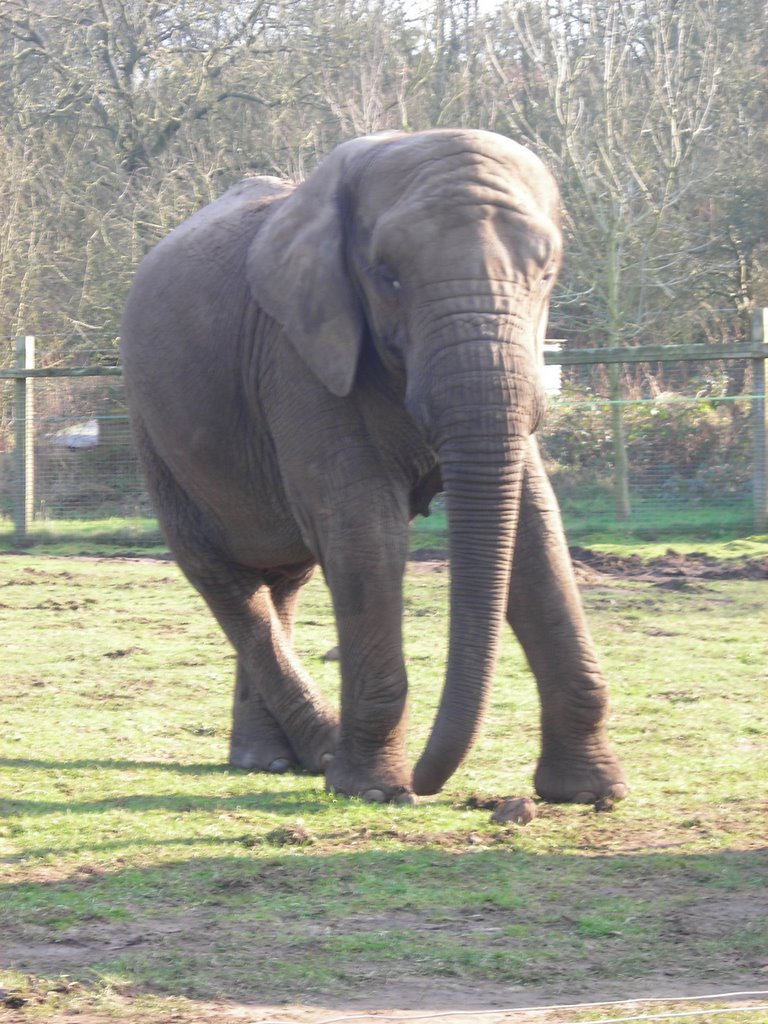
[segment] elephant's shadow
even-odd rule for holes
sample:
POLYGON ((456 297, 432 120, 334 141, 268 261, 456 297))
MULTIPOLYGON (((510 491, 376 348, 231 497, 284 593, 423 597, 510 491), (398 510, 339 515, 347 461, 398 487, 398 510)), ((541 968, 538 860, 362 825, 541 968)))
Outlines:
MULTIPOLYGON (((64 977, 81 997, 95 977, 131 977, 131 990, 205 1000, 221 992, 242 1003, 307 1002, 326 1008, 346 1009, 363 996, 367 1008, 451 1010, 524 1006, 536 1002, 562 1002, 564 981, 593 1000, 616 998, 617 986, 610 983, 617 957, 630 955, 636 977, 620 979, 622 999, 655 996, 661 954, 666 975, 676 976, 681 988, 700 985, 702 965, 709 962, 696 937, 718 927, 733 951, 755 933, 766 907, 750 879, 759 868, 759 851, 718 851, 705 856, 671 852, 585 856, 581 853, 522 852, 513 841, 482 847, 440 848, 439 837, 413 835, 410 843, 357 849, 358 840, 334 831, 325 834, 323 847, 281 849, 276 841, 258 841, 234 854, 232 840, 198 834, 155 842, 159 858, 151 864, 117 864, 103 872, 93 865, 92 856, 108 846, 82 846, 88 860, 65 875, 46 869, 37 880, 6 885, 7 901, 0 909, 0 959, 6 967, 36 978, 64 977), (643 930, 671 930, 675 942, 639 942, 631 922, 642 919, 643 930), (579 929, 589 935, 590 977, 584 985, 582 952, 572 946, 579 929), (500 968, 490 978, 482 956, 491 957, 500 968), (723 876, 732 880, 728 893, 717 893, 723 876), (172 860, 168 846, 182 848, 172 860), (725 912, 736 901, 740 910, 725 912)), ((734 951, 729 968, 742 983, 753 960, 734 951)), ((69 849, 28 851, 46 865, 69 849)), ((99 810, 99 801, 73 806, 74 813, 99 810)), ((312 813, 312 802, 300 801, 302 813, 312 813)))
MULTIPOLYGON (((119 809, 138 813, 165 810, 174 814, 195 811, 225 813, 228 809, 269 813, 277 815, 299 814, 303 817, 327 811, 329 798, 320 790, 314 801, 304 788, 280 790, 273 788, 274 776, 263 776, 268 784, 261 790, 255 785, 252 793, 218 797, 178 793, 157 794, 134 792, 130 795, 106 797, 95 800, 40 801, 32 799, 0 799, 0 817, 35 816, 66 813, 81 814, 96 814, 119 809)), ((0 768, 31 770, 166 771, 175 775, 200 777, 218 775, 239 777, 248 774, 258 775, 224 765, 209 763, 191 763, 102 759, 49 760, 16 758, 0 758, 0 768)), ((88 849, 108 849, 120 843, 97 847, 89 844, 88 849)))

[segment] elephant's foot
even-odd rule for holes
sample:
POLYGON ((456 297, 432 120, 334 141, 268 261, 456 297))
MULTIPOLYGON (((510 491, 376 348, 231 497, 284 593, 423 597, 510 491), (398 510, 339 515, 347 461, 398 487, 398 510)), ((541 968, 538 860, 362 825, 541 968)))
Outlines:
POLYGON ((326 790, 342 796, 359 797, 367 802, 382 803, 414 804, 418 801, 411 787, 409 774, 405 769, 396 770, 392 768, 372 767, 368 766, 356 768, 348 764, 342 754, 337 754, 326 770, 326 790))
POLYGON ((328 766, 333 761, 336 742, 336 728, 332 726, 325 729, 318 730, 319 734, 312 742, 300 747, 297 755, 287 740, 280 741, 273 737, 265 738, 232 731, 230 742, 229 764, 235 767, 253 771, 269 772, 278 774, 299 769, 315 774, 323 774, 328 766))
POLYGON ((282 773, 298 767, 296 756, 287 741, 275 737, 263 738, 241 732, 233 731, 230 738, 229 764, 235 767, 251 771, 282 773))
POLYGON ((251 685, 243 670, 239 669, 234 701, 229 760, 231 765, 249 770, 280 773, 291 770, 300 769, 321 775, 336 749, 338 730, 337 719, 330 709, 314 706, 308 701, 304 702, 285 719, 280 719, 269 709, 260 693, 251 685))
POLYGON ((338 726, 335 719, 317 719, 309 736, 303 735, 299 737, 291 735, 292 745, 302 769, 313 774, 324 774, 329 766, 333 762, 338 742, 338 726))
POLYGON ((543 754, 536 769, 534 783, 536 791, 543 800, 554 803, 576 803, 591 804, 603 799, 622 800, 627 796, 629 789, 624 771, 615 755, 606 747, 596 754, 567 757, 543 754))

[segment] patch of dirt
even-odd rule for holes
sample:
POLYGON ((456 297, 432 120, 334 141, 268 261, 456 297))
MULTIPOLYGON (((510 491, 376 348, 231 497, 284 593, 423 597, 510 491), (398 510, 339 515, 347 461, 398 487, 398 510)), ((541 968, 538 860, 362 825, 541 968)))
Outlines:
MULTIPOLYGON (((755 558, 739 557, 731 559, 717 559, 703 552, 684 554, 668 549, 665 555, 645 561, 636 555, 624 556, 573 546, 569 548, 577 580, 582 585, 605 583, 616 577, 648 582, 669 587, 685 585, 686 581, 709 580, 768 580, 768 556, 755 558)), ((448 563, 447 549, 425 548, 410 553, 411 568, 416 572, 445 571, 448 563)))
MULTIPOLYGON (((624 578, 673 585, 676 580, 768 580, 768 556, 751 558, 744 556, 727 559, 718 559, 703 552, 680 553, 668 548, 665 555, 645 561, 637 555, 622 556, 593 550, 574 545, 569 548, 578 582, 585 585, 609 582, 610 578, 624 578)), ((413 572, 447 572, 449 555, 447 548, 421 548, 410 552, 409 562, 413 572)), ((69 561, 89 561, 100 560, 151 563, 174 561, 168 553, 145 555, 128 552, 117 552, 112 554, 66 556, 69 561)), ((24 569, 28 575, 70 577, 66 572, 54 574, 32 568, 24 569)), ((2 586, 34 585, 36 579, 16 579, 2 586)), ((153 583, 168 584, 176 580, 168 577, 153 583)), ((5 556, 15 552, 3 552, 5 556)))
POLYGON ((768 580, 768 556, 759 558, 737 558, 721 560, 701 552, 681 554, 669 548, 665 555, 646 561, 635 555, 624 557, 574 546, 569 549, 574 565, 603 576, 618 576, 657 583, 666 581, 691 579, 700 580, 768 580))
POLYGON ((409 555, 409 564, 411 571, 418 572, 446 572, 448 567, 448 553, 447 549, 434 548, 425 548, 412 551, 409 555))
POLYGON ((0 1018, 9 1024, 28 1024, 35 1009, 59 998, 65 1005, 40 1017, 50 1024, 113 1024, 117 1018, 124 1024, 347 1024, 377 1024, 419 1024, 437 1016, 442 1024, 536 1024, 559 1024, 592 1005, 592 1012, 613 1018, 644 1020, 646 1014, 665 1021, 682 1012, 733 1009, 748 1024, 764 1019, 747 1013, 750 1007, 765 1010, 765 999, 748 979, 735 976, 726 983, 679 981, 664 972, 628 988, 614 985, 577 994, 571 990, 563 990, 559 998, 544 995, 536 989, 484 982, 476 988, 456 979, 415 976, 399 973, 396 978, 373 982, 361 996, 304 1003, 242 1002, 227 999, 178 1001, 172 997, 156 999, 151 1011, 128 992, 110 995, 110 1013, 93 1013, 88 990, 66 980, 51 990, 0 991, 0 1018))
MULTIPOLYGON (((282 1004, 269 979, 269 964, 275 960, 303 962, 305 944, 337 933, 365 937, 405 931, 417 934, 426 946, 437 932, 459 933, 469 946, 491 950, 511 941, 507 927, 525 913, 478 902, 476 907, 430 915, 407 907, 353 914, 341 919, 307 919, 302 925, 299 942, 268 931, 252 932, 252 922, 239 925, 231 915, 218 916, 214 900, 208 905, 145 916, 142 920, 94 921, 53 934, 44 924, 18 925, 0 937, 0 963, 26 973, 27 986, 0 994, 0 1020, 29 1021, 33 1007, 52 1004, 57 1012, 45 1019, 56 1022, 76 1018, 83 1024, 106 1024, 107 1016, 91 1013, 99 998, 88 990, 88 980, 106 958, 124 958, 127 975, 134 956, 141 962, 168 955, 168 948, 183 950, 184 959, 199 963, 201 987, 225 992, 233 964, 238 962, 237 1000, 199 1000, 181 993, 157 993, 151 1014, 136 1001, 142 990, 116 991, 109 1001, 119 1006, 122 1023, 218 1024, 225 1021, 318 1023, 350 1015, 397 1021, 438 1014, 444 1024, 468 1024, 473 1013, 482 1012, 485 1024, 510 1023, 507 1011, 575 1003, 686 997, 767 989, 754 956, 711 950, 701 976, 690 970, 685 955, 662 961, 663 967, 639 977, 611 978, 598 957, 592 964, 589 943, 582 952, 582 978, 576 981, 573 970, 551 963, 543 979, 521 984, 466 977, 447 971, 436 975, 409 970, 407 962, 344 961, 346 981, 316 995, 297 981, 282 1004), (253 967, 250 977, 241 970, 239 958, 246 955, 253 967)), ((692 949, 739 930, 745 921, 760 922, 768 915, 768 891, 757 888, 750 894, 712 891, 696 899, 691 875, 668 876, 669 909, 663 911, 663 934, 678 947, 692 949)), ((563 1018, 538 1011, 535 1018, 515 1012, 515 1024, 533 1019, 547 1024, 563 1018)), ((658 887, 658 878, 650 876, 632 881, 632 892, 658 887)), ((615 880, 602 883, 607 898, 619 896, 627 888, 615 880)), ((575 923, 563 915, 557 926, 571 927, 575 923)), ((243 900, 256 899, 258 894, 243 894, 243 900)), ((621 932, 615 934, 621 952, 621 932)))
MULTIPOLYGON (((366 826, 318 835, 302 826, 279 827, 263 836, 244 836, 242 841, 245 846, 256 847, 265 844, 278 846, 295 845, 314 846, 318 852, 337 852, 341 850, 354 850, 375 840, 392 839, 404 845, 454 851, 461 851, 469 847, 514 846, 515 839, 513 831, 502 829, 495 832, 457 830, 453 831, 433 831, 403 830, 395 828, 380 828, 372 829, 366 826)), ((460 806, 492 809, 504 801, 503 797, 472 797, 460 806)))

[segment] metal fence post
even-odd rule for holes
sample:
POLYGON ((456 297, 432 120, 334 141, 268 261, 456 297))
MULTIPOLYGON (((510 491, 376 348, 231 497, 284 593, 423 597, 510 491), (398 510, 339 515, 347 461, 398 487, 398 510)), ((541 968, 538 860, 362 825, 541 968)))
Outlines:
MULTIPOLYGON (((768 531, 768 407, 766 403, 766 358, 764 354, 751 359, 752 379, 753 469, 754 525, 757 532, 768 531)), ((768 309, 761 308, 754 311, 752 322, 752 341, 757 345, 761 345, 768 341, 768 309)))
MULTIPOLYGON (((14 500, 15 540, 20 547, 28 543, 28 530, 34 515, 34 386, 33 379, 22 374, 15 378, 14 406, 15 436, 16 484, 14 500)), ((19 336, 15 342, 15 370, 22 371, 33 369, 35 362, 35 336, 19 336)))

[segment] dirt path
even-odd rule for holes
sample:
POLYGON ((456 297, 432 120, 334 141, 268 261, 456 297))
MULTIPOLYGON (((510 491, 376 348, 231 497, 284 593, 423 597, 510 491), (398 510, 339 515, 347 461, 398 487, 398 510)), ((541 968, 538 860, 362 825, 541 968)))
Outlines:
POLYGON ((586 993, 557 1000, 538 998, 534 989, 525 991, 515 986, 484 985, 481 991, 450 979, 396 978, 362 996, 341 1001, 329 1000, 323 1005, 247 1003, 224 1000, 179 1003, 178 999, 159 1000, 150 1008, 125 996, 114 996, 109 1014, 90 1012, 87 998, 74 998, 67 1007, 45 1014, 43 997, 30 996, 19 1006, 20 998, 0 990, 0 1019, 8 1024, 28 1024, 32 1020, 44 1019, 49 1024, 113 1024, 118 1019, 124 1024, 238 1024, 347 1024, 428 1024, 566 1024, 577 1019, 598 1021, 619 1019, 672 1021, 681 1013, 716 1011, 720 1016, 725 1008, 733 1008, 742 1024, 762 1024, 768 1012, 768 992, 744 987, 719 987, 703 981, 699 986, 679 986, 662 975, 655 979, 645 978, 636 995, 630 991, 586 993))

